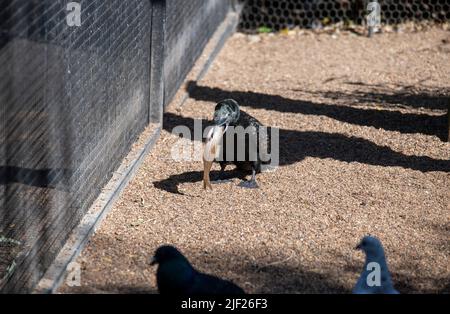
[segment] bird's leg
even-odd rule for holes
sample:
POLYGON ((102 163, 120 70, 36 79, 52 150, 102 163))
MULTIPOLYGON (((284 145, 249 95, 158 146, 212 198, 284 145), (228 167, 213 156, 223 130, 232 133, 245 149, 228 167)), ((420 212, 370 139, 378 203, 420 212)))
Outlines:
POLYGON ((247 188, 259 188, 259 187, 256 181, 256 167, 252 166, 252 176, 250 180, 251 181, 241 181, 239 185, 240 187, 247 188))
POLYGON ((226 179, 225 173, 226 163, 220 163, 220 172, 216 180, 215 180, 210 183, 217 184, 230 182, 230 180, 228 179, 226 179))

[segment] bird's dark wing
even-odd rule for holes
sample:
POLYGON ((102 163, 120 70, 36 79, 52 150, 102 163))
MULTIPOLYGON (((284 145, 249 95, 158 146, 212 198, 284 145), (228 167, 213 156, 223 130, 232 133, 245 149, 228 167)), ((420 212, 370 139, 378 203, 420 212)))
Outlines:
POLYGON ((266 127, 262 127, 258 129, 258 155, 261 160, 263 164, 269 164, 271 161, 271 152, 272 154, 271 147, 271 130, 266 127))
POLYGON ((245 112, 246 111, 241 110, 240 112, 240 116, 236 124, 237 125, 243 126, 245 128, 251 125, 257 127, 262 126, 262 125, 257 119, 245 112))
POLYGON ((258 146, 258 155, 260 159, 261 159, 263 163, 270 163, 270 133, 272 131, 265 127, 262 123, 252 116, 241 110, 240 117, 237 123, 245 128, 250 126, 254 127, 256 133, 258 146))

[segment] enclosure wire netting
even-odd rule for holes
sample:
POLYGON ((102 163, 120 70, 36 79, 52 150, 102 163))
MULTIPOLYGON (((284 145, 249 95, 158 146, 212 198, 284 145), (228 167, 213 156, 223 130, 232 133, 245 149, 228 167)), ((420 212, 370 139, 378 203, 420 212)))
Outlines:
MULTIPOLYGON (((346 25, 354 24, 359 25, 366 23, 366 17, 368 13, 367 4, 374 1, 360 0, 303 0, 246 0, 242 14, 239 29, 244 32, 253 32, 263 28, 268 31, 278 31, 284 29, 290 29, 296 27, 316 29, 330 24, 334 24, 342 22, 346 25)), ((450 0, 379 0, 381 19, 381 24, 397 24, 412 21, 416 22, 423 21, 446 22, 450 21, 450 0)))
POLYGON ((167 1, 166 16, 167 16, 166 33, 166 53, 164 65, 165 69, 165 103, 168 104, 201 53, 220 22, 223 21, 230 7, 230 0, 190 0, 188 1, 178 0, 167 1))
POLYGON ((150 2, 142 0, 79 1, 83 9, 82 27, 70 27, 66 22, 66 1, 60 0, 31 1, 27 0, 0 1, 0 101, 2 105, 0 131, 0 291, 5 292, 29 292, 46 270, 74 227, 80 220, 147 123, 149 97, 150 13, 150 2))
POLYGON ((37 284, 64 244, 73 229, 77 225, 118 167, 139 135, 148 124, 151 100, 155 95, 150 93, 152 42, 153 3, 165 3, 167 16, 165 66, 166 74, 164 78, 166 102, 170 100, 208 41, 227 13, 229 2, 221 0, 200 1, 168 0, 80 0, 82 16, 80 26, 69 26, 66 21, 67 0, 1 0, 0 6, 0 292, 29 292, 37 284))

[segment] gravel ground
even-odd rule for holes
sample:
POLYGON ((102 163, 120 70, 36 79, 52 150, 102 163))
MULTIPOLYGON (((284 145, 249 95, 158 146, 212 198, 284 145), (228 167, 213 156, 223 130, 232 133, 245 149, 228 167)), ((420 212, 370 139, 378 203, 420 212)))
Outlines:
POLYGON ((401 293, 432 292, 450 292, 450 218, 449 201, 450 144, 444 141, 446 134, 446 111, 450 94, 450 32, 435 28, 423 32, 380 34, 371 39, 351 33, 319 34, 308 32, 258 36, 235 35, 229 40, 204 79, 188 84, 190 97, 182 107, 172 104, 165 115, 164 130, 157 144, 78 260, 82 266, 82 286, 75 288, 63 286, 60 292, 156 292, 155 269, 146 264, 148 258, 159 245, 168 243, 178 246, 198 269, 231 279, 250 293, 349 293, 363 265, 363 254, 353 249, 363 235, 371 234, 380 238, 384 244, 395 285, 401 293), (231 97, 239 101, 243 109, 263 123, 280 129, 280 168, 258 175, 260 190, 247 190, 237 186, 239 179, 223 185, 214 185, 214 191, 202 190, 202 162, 177 162, 171 159, 171 150, 179 138, 171 133, 173 127, 180 124, 193 126, 193 118, 211 120, 215 101, 231 97))

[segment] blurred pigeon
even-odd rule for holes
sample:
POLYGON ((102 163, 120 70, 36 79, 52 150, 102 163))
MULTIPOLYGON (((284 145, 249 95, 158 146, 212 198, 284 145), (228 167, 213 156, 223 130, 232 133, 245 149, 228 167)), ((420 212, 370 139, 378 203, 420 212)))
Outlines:
POLYGON ((210 275, 201 273, 194 268, 183 254, 174 247, 166 245, 159 247, 156 251, 150 265, 159 264, 157 271, 157 283, 160 294, 179 295, 219 295, 246 294, 243 290, 232 282, 210 275))
POLYGON ((361 250, 365 252, 366 258, 363 271, 353 290, 353 294, 399 294, 399 292, 394 288, 388 268, 382 244, 377 238, 369 236, 365 236, 355 249, 361 250))

